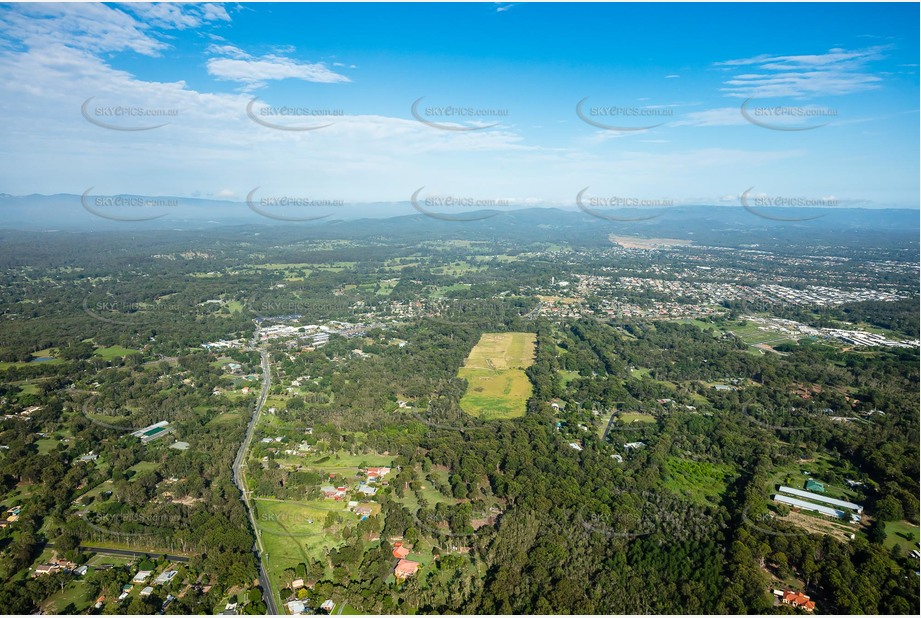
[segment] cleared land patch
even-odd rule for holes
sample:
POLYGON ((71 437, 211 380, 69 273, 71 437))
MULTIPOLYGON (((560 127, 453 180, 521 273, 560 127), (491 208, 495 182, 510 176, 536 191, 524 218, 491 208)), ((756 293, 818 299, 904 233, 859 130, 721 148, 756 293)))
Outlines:
POLYGON ((666 461, 664 473, 664 484, 666 488, 695 502, 702 505, 717 504, 734 474, 734 469, 730 465, 688 460, 670 456, 666 461))
POLYGON ((531 396, 532 388, 524 370, 533 363, 536 337, 533 333, 484 333, 471 351, 463 366, 459 371, 458 376, 467 380, 468 384, 467 390, 460 402, 461 408, 467 413, 485 420, 521 417, 525 412, 527 399, 531 396))

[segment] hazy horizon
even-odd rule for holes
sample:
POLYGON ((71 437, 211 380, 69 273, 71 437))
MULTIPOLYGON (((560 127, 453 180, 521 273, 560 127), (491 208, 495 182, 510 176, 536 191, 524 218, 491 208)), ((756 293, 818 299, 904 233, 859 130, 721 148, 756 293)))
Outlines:
POLYGON ((783 12, 768 4, 695 5, 510 3, 381 5, 268 3, 251 5, 17 4, 0 9, 0 72, 6 105, 0 189, 12 195, 82 193, 91 186, 102 195, 130 194, 244 201, 255 186, 269 196, 297 196, 354 203, 405 201, 418 189, 463 200, 509 200, 519 203, 571 203, 578 191, 621 199, 718 204, 735 201, 751 186, 762 200, 831 202, 840 206, 919 208, 917 4, 784 5, 783 12), (479 37, 453 36, 451 30, 477 32, 479 37))

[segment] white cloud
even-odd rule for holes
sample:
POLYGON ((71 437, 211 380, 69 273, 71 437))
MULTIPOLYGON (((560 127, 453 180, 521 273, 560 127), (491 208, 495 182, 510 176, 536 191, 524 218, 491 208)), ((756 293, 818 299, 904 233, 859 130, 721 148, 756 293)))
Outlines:
POLYGON ((188 28, 197 28, 206 22, 217 21, 230 21, 230 17, 223 6, 215 4, 177 4, 162 2, 156 3, 132 3, 124 4, 123 7, 135 15, 145 23, 156 27, 182 30, 188 28))
POLYGON ((99 192, 183 196, 193 192, 237 199, 256 186, 293 195, 309 190, 310 195, 350 200, 406 199, 420 184, 447 185, 446 178, 455 177, 457 187, 474 176, 478 160, 532 151, 519 134, 508 129, 458 133, 436 130, 412 119, 373 115, 335 116, 333 126, 305 135, 262 127, 248 118, 245 109, 251 98, 246 94, 198 92, 183 82, 157 82, 138 79, 127 71, 115 69, 97 54, 48 42, 39 49, 0 49, 0 100, 10 102, 0 120, 0 131, 4 136, 0 151, 9 162, 0 172, 0 182, 10 193, 79 193, 94 185, 99 192), (168 123, 159 129, 134 133, 112 131, 92 124, 81 117, 81 105, 93 96, 91 107, 137 107, 179 110, 176 116, 151 122, 129 118, 105 118, 111 124, 138 125, 168 123), (456 162, 449 170, 433 152, 456 162))
POLYGON ((248 59, 252 57, 250 55, 234 45, 226 44, 216 45, 218 44, 210 44, 206 51, 211 54, 225 56, 236 59, 248 59))
POLYGON ((206 64, 209 74, 220 79, 244 83, 252 87, 259 87, 272 80, 297 79, 310 82, 327 83, 350 82, 349 78, 330 69, 323 63, 304 63, 292 59, 274 55, 268 55, 260 58, 210 58, 206 64))
POLYGON ((19 42, 30 48, 44 48, 58 45, 95 53, 116 52, 129 50, 143 55, 156 56, 168 46, 147 32, 147 27, 130 15, 118 9, 101 4, 21 4, 0 12, 0 36, 6 43, 19 42))
POLYGON ((674 127, 681 126, 734 126, 748 124, 742 115, 739 107, 725 107, 686 113, 680 118, 669 125, 674 127))
POLYGON ((886 46, 876 46, 859 50, 848 50, 834 48, 823 54, 791 55, 774 56, 764 55, 715 63, 716 67, 730 69, 746 67, 755 70, 735 75, 725 81, 721 90, 729 96, 741 98, 756 97, 800 97, 842 95, 879 88, 880 77, 866 70, 867 65, 874 61, 883 59, 886 46))
MULTIPOLYGON (((7 163, 0 170, 0 183, 8 193, 79 193, 94 185, 99 194, 204 195, 238 199, 259 185, 269 194, 306 195, 358 201, 405 200, 420 186, 461 194, 565 197, 570 201, 584 185, 601 194, 608 178, 618 193, 642 195, 652 187, 664 195, 718 195, 732 189, 739 178, 741 189, 757 182, 744 180, 765 168, 777 176, 812 158, 799 151, 765 151, 755 144, 749 149, 656 148, 667 127, 630 135, 598 130, 585 142, 580 131, 567 147, 534 146, 513 125, 472 132, 440 131, 409 118, 370 114, 335 117, 331 127, 304 133, 278 131, 253 123, 245 113, 251 94, 196 91, 183 81, 147 81, 109 65, 111 54, 127 51, 149 55, 170 52, 165 37, 135 16, 117 8, 96 4, 71 7, 28 5, 0 12, 0 67, 0 99, 7 102, 0 120, 0 152, 7 163), (94 96, 94 105, 178 109, 180 114, 155 130, 127 134, 95 126, 80 116, 81 103, 94 96)), ((208 32, 201 33, 217 45, 207 48, 208 66, 213 75, 252 87, 268 80, 294 79, 339 84, 349 79, 321 63, 308 63, 278 54, 258 57, 208 32)), ((738 109, 700 111, 668 118, 672 123, 711 124, 740 115, 738 109)), ((181 27, 190 20, 167 10, 156 19, 181 27)), ((267 105, 308 103, 281 99, 271 91, 261 99, 267 105)), ((737 72, 755 74, 763 70, 756 65, 737 72)), ((828 181, 818 195, 837 185, 828 181)))
POLYGON ((200 27, 206 22, 229 21, 230 17, 222 6, 209 4, 130 4, 113 7, 98 3, 68 4, 20 4, 0 12, 0 44, 14 48, 13 42, 20 43, 32 49, 63 46, 96 54, 129 51, 148 56, 156 56, 169 47, 158 30, 181 30, 200 27))
POLYGON ((222 4, 216 4, 208 3, 206 4, 198 5, 198 9, 202 12, 202 17, 207 21, 231 21, 231 18, 222 4))

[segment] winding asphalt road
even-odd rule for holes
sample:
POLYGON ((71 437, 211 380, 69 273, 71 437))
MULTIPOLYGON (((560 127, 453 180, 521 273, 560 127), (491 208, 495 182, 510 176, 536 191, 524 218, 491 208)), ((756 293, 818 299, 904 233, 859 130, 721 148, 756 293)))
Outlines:
POLYGON ((263 387, 258 399, 245 436, 233 464, 233 482, 240 491, 247 510, 256 540, 254 550, 259 568, 259 579, 268 615, 275 615, 279 614, 273 590, 262 559, 264 552, 261 539, 242 470, 245 465, 246 454, 249 448, 252 436, 268 394, 271 383, 271 376, 269 364, 269 356, 266 350, 262 349, 260 353, 263 372, 263 387))

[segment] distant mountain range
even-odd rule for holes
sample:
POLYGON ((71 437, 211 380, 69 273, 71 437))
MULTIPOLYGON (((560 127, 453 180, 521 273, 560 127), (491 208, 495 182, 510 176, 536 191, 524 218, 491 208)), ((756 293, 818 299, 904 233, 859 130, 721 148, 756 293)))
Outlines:
POLYGON ((459 235, 517 237, 533 240, 564 240, 581 244, 607 243, 608 234, 667 237, 723 246, 738 246, 766 241, 772 245, 786 241, 807 242, 835 246, 916 246, 921 228, 918 209, 802 208, 763 208, 747 210, 741 206, 680 206, 656 209, 630 208, 585 212, 573 206, 486 210, 428 208, 429 217, 411 202, 388 202, 361 204, 278 206, 254 201, 250 203, 202 199, 134 196, 85 196, 68 194, 15 196, 0 194, 0 230, 47 231, 110 231, 173 230, 206 231, 224 227, 275 228, 280 226, 309 228, 317 236, 371 237, 376 236, 426 235, 432 239, 459 235), (810 220, 781 220, 817 217, 810 220))

